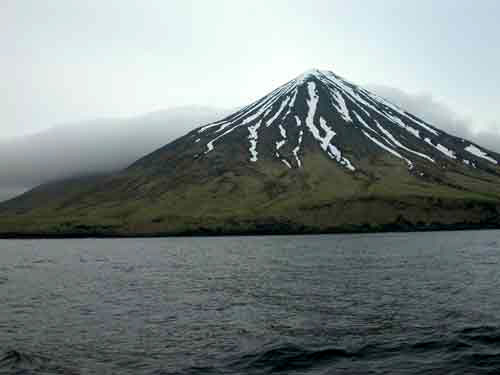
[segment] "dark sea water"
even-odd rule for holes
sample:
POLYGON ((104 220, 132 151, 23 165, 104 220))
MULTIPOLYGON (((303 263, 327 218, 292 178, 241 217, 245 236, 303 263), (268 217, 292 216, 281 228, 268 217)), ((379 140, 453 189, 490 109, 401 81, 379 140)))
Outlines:
POLYGON ((500 374, 500 231, 399 234, 251 237, 201 238, 44 240, 0 240, 0 374, 342 374, 500 374))

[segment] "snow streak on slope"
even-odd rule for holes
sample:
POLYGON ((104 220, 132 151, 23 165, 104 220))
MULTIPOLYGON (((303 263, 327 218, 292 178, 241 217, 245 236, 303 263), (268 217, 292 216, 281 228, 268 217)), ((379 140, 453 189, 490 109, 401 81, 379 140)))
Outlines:
POLYGON ((489 161, 494 164, 498 164, 498 161, 495 160, 489 156, 488 155, 488 154, 477 147, 471 144, 471 145, 465 148, 465 150, 471 154, 489 161))
POLYGON ((324 118, 320 117, 319 120, 320 127, 325 135, 322 137, 320 131, 314 122, 317 105, 319 101, 319 97, 316 91, 316 84, 313 82, 308 82, 308 87, 309 99, 307 103, 309 107, 308 113, 306 119, 306 124, 315 139, 319 141, 322 149, 333 159, 334 159, 342 165, 351 170, 354 171, 355 169, 349 160, 342 156, 341 151, 334 145, 331 142, 336 133, 327 124, 324 118))
POLYGON ((337 91, 333 92, 332 93, 332 97, 333 96, 337 103, 337 105, 333 104, 333 105, 337 110, 340 114, 343 119, 348 122, 352 122, 351 118, 344 99, 341 94, 337 91))
POLYGON ((425 142, 429 144, 431 146, 435 148, 442 153, 450 158, 455 159, 456 159, 455 153, 439 143, 435 145, 429 138, 425 138, 425 142))
POLYGON ((407 162, 409 169, 413 169, 413 163, 409 160, 403 157, 403 156, 393 149, 383 144, 383 143, 372 137, 365 131, 363 130, 364 135, 370 139, 372 141, 378 146, 392 154, 401 159, 407 162))
POLYGON ((251 156, 250 161, 255 162, 259 159, 257 157, 258 153, 256 150, 257 143, 258 139, 258 135, 257 130, 260 128, 262 121, 260 121, 256 124, 248 127, 250 134, 248 138, 250 139, 250 146, 249 150, 251 154, 251 156))
POLYGON ((426 155, 413 150, 405 146, 398 141, 390 132, 385 129, 376 121, 375 122, 377 126, 380 130, 389 140, 389 141, 397 147, 402 149, 419 156, 422 158, 426 159, 433 163, 436 162, 432 158, 426 155))
POLYGON ((226 142, 239 142, 245 138, 248 161, 255 163, 263 159, 276 159, 289 168, 306 168, 304 157, 314 145, 328 157, 350 172, 356 171, 357 161, 368 156, 366 152, 386 153, 404 161, 410 171, 424 163, 431 164, 459 161, 461 165, 473 168, 485 163, 498 164, 497 157, 471 144, 466 149, 459 139, 442 132, 386 100, 328 71, 310 70, 258 100, 222 120, 199 128, 192 140, 201 153, 209 154, 226 142))
MULTIPOLYGON (((293 150, 293 154, 295 158, 298 167, 302 167, 302 163, 300 158, 298 154, 300 151, 302 143, 303 137, 303 131, 302 128, 299 132, 299 136, 298 138, 297 145, 293 150)), ((301 127, 302 123, 299 117, 295 116, 296 123, 297 127, 301 127)))
POLYGON ((376 131, 371 128, 363 119, 362 117, 358 115, 354 110, 353 112, 358 121, 365 127, 371 131, 376 133, 376 131))

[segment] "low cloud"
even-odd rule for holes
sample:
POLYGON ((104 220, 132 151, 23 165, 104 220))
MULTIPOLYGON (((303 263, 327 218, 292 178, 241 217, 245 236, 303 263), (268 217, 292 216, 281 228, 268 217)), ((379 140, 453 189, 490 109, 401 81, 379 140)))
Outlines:
POLYGON ((500 153, 500 124, 490 124, 484 130, 484 126, 480 126, 471 119, 462 118, 454 111, 444 104, 438 101, 430 94, 424 94, 412 95, 402 90, 390 87, 377 85, 369 86, 369 90, 385 98, 398 105, 407 111, 425 120, 440 129, 453 135, 461 137, 474 142, 495 152, 500 153))
POLYGON ((51 128, 38 134, 0 141, 0 201, 5 200, 43 183, 69 177, 91 174, 112 172, 126 167, 139 158, 168 143, 198 126, 217 120, 223 115, 223 111, 202 107, 183 107, 170 110, 161 111, 130 119, 114 119, 100 120, 51 128))

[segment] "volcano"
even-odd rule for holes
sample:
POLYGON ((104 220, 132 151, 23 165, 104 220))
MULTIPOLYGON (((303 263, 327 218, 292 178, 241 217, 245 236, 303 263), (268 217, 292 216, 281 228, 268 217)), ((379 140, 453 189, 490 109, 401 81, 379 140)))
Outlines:
POLYGON ((412 174, 423 174, 426 168, 444 168, 457 162, 471 168, 478 168, 496 174, 500 156, 463 139, 451 136, 382 98, 328 71, 310 70, 248 106, 222 120, 200 127, 184 137, 138 162, 135 166, 153 164, 160 160, 178 162, 178 156, 215 161, 222 159, 223 163, 239 160, 256 163, 260 160, 281 162, 288 168, 307 168, 303 160, 307 154, 321 151, 331 160, 351 172, 368 172, 369 168, 363 167, 363 160, 388 154, 404 163, 412 174))
POLYGON ((73 179, 41 186, 0 206, 0 232, 6 235, 164 235, 175 234, 313 233, 355 231, 458 229, 463 228, 496 228, 500 226, 500 155, 462 138, 452 136, 390 102, 331 72, 313 69, 304 73, 251 104, 216 122, 205 124, 139 160, 126 169, 114 175, 73 179))

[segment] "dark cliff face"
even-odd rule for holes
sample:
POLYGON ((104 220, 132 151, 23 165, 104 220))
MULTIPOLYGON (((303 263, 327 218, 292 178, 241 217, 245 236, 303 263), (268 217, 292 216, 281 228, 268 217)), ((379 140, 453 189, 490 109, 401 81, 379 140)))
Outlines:
POLYGON ((312 70, 283 85, 264 97, 219 121, 202 126, 142 158, 120 173, 83 183, 76 181, 44 186, 0 206, 0 233, 48 233, 63 235, 70 233, 99 235, 104 234, 240 233, 349 231, 494 227, 499 225, 500 189, 499 155, 470 142, 446 133, 374 94, 330 72, 312 70))

